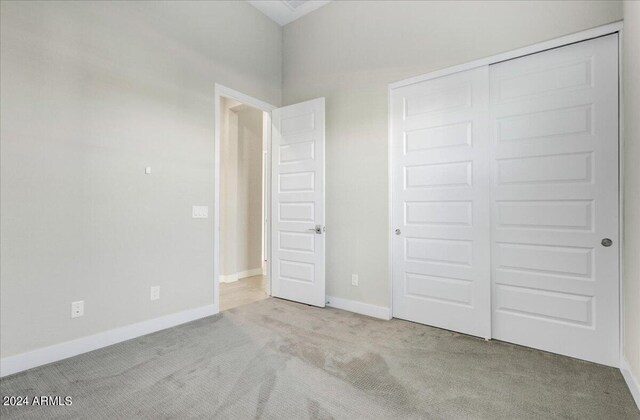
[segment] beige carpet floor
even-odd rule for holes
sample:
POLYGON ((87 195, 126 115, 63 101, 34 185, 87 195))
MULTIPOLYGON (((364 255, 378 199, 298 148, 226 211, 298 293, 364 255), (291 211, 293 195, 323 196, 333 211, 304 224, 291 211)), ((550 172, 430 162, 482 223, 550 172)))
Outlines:
POLYGON ((383 321, 333 309, 321 309, 271 298, 203 319, 2 379, 0 386, 3 395, 44 395, 73 396, 73 405, 64 407, 0 407, 1 419, 38 418, 129 419, 133 418, 312 419, 640 419, 640 414, 618 370, 500 342, 482 340, 401 320, 383 321))

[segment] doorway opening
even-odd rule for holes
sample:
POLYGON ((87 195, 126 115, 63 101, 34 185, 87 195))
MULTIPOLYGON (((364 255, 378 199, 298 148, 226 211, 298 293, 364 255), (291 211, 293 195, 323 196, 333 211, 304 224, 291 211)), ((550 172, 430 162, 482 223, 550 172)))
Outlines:
MULTIPOLYGON (((249 280, 244 283, 250 291, 244 298, 237 298, 238 306, 251 302, 251 296, 264 298, 264 294, 321 307, 326 304, 325 279, 325 189, 324 185, 325 135, 325 98, 318 98, 279 108, 216 83, 214 101, 215 128, 214 151, 214 312, 230 308, 221 296, 221 283, 226 292, 232 293, 225 284, 258 275, 263 278, 249 280), (252 108, 262 113, 262 162, 247 166, 254 168, 261 164, 262 179, 252 182, 253 186, 262 185, 262 204, 261 237, 253 236, 253 244, 260 242, 262 263, 261 268, 237 265, 238 234, 244 234, 244 228, 238 230, 238 218, 245 221, 244 210, 238 207, 239 200, 225 211, 230 191, 241 192, 238 181, 229 181, 224 167, 238 157, 238 150, 243 151, 242 141, 235 141, 235 152, 224 149, 222 145, 247 134, 240 125, 234 134, 233 123, 234 117, 252 108), (230 258, 231 267, 227 263, 229 253, 237 255, 230 258), (226 138, 228 130, 232 135, 226 138)), ((256 198, 258 194, 254 192, 251 197, 256 198)), ((244 290, 240 283, 236 287, 244 290)), ((253 128, 254 134, 260 130, 253 128)))
POLYGON ((269 276, 269 231, 268 227, 269 197, 269 154, 271 118, 268 108, 258 101, 216 84, 216 169, 215 173, 216 199, 215 213, 216 241, 215 269, 216 273, 215 290, 215 299, 219 312, 266 299, 271 295, 269 276))

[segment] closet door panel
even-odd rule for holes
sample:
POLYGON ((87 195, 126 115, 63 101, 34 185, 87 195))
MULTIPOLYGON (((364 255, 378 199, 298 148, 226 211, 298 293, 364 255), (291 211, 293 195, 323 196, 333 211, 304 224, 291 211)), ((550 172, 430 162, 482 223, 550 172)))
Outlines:
POLYGON ((613 366, 617 366, 619 353, 618 320, 619 313, 618 266, 619 250, 618 221, 618 35, 610 35, 490 66, 490 115, 492 182, 491 190, 492 294, 492 329, 494 338, 613 366), (612 240, 611 246, 605 247, 600 243, 605 237, 612 240))
POLYGON ((489 220, 489 175, 487 117, 488 95, 488 68, 484 67, 407 86, 393 90, 391 95, 392 129, 392 203, 393 235, 393 316, 405 319, 483 337, 490 337, 489 220))

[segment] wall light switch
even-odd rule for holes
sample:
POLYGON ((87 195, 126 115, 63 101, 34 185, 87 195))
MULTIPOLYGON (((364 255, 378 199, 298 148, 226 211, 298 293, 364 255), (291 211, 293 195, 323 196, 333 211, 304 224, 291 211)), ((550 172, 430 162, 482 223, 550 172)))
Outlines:
POLYGON ((208 218, 208 206, 193 206, 192 209, 192 218, 208 218))
POLYGON ((145 170, 145 174, 151 174, 151 167, 146 167, 145 170))
POLYGON ((80 317, 84 315, 84 301, 76 301, 71 303, 71 317, 73 318, 80 317))
POLYGON ((150 300, 158 300, 160 297, 160 286, 151 286, 150 291, 150 300))

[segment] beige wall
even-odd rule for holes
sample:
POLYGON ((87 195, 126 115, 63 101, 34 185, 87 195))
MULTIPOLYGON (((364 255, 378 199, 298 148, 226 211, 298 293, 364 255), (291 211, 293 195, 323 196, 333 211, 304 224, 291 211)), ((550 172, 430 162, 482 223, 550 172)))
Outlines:
POLYGON ((624 201, 624 264, 623 268, 624 310, 624 354, 637 381, 640 381, 640 165, 640 123, 639 119, 640 113, 640 2, 634 1, 625 1, 624 5, 623 70, 624 79, 623 83, 624 113, 624 140, 625 144, 624 165, 624 186, 625 192, 624 201))
POLYGON ((387 84, 391 82, 568 34, 621 19, 623 9, 618 1, 464 2, 336 1, 288 25, 284 29, 283 103, 288 104, 321 96, 326 96, 326 122, 327 294, 385 307, 389 305, 388 251, 389 247, 388 195, 387 84), (351 273, 359 274, 359 287, 350 286, 351 273))
POLYGON ((236 248, 237 236, 238 178, 238 114, 230 109, 240 103, 221 98, 220 118, 221 124, 220 151, 221 156, 220 175, 220 275, 225 276, 237 274, 237 261, 236 248))
POLYGON ((273 104, 280 104, 281 80, 281 28, 246 2, 87 2, 1 2, 0 33, 1 194, 0 279, 1 357, 11 355, 192 308, 213 303, 213 219, 191 219, 191 205, 207 205, 212 216, 213 194, 214 83, 218 82, 273 104), (85 300, 85 317, 70 319, 70 302, 85 300), (161 300, 150 302, 150 285, 161 285, 161 300), (143 173, 146 166, 153 167, 151 176, 143 173))
POLYGON ((262 149, 263 145, 262 132, 263 127, 262 111, 222 98, 221 109, 221 217, 221 275, 227 276, 262 268, 262 149))
POLYGON ((262 268, 262 180, 263 116, 261 111, 251 107, 244 106, 237 110, 238 118, 238 223, 238 256, 237 260, 238 272, 258 269, 262 268))

